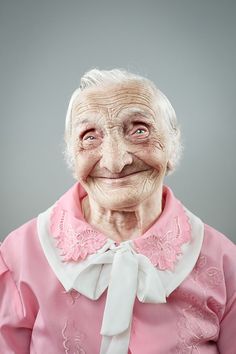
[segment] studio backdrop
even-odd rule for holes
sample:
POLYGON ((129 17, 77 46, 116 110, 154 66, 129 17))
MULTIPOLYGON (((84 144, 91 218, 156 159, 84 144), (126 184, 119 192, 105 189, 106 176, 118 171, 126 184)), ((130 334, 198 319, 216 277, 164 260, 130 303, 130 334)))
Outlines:
POLYGON ((0 5, 0 46, 1 54, 0 75, 1 160, 0 206, 1 210, 0 238, 4 239, 8 233, 50 206, 75 182, 63 159, 64 144, 63 139, 65 115, 71 93, 79 84, 80 77, 86 71, 94 67, 101 69, 122 68, 150 78, 167 96, 175 109, 182 131, 184 147, 184 154, 178 170, 166 179, 165 183, 172 187, 176 195, 191 211, 236 242, 235 216, 236 204, 236 161, 235 157, 236 145, 235 89, 236 75, 235 65, 236 61, 236 1, 202 0, 197 1, 181 0, 132 1, 126 0, 113 1, 51 0, 36 1, 28 0, 1 0, 0 5))

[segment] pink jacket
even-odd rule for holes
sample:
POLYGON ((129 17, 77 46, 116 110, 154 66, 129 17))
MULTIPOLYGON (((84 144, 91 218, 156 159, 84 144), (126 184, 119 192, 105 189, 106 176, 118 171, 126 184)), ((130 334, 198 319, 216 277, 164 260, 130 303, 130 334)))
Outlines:
POLYGON ((215 353, 236 354, 236 246, 223 235, 201 221, 187 210, 174 196, 170 189, 165 187, 163 196, 165 201, 164 210, 156 222, 145 234, 134 240, 118 243, 94 229, 83 219, 80 202, 86 193, 79 184, 76 184, 67 192, 48 210, 11 233, 3 242, 0 249, 0 354, 7 354, 123 354, 130 353, 135 354, 192 353, 211 354, 215 353))

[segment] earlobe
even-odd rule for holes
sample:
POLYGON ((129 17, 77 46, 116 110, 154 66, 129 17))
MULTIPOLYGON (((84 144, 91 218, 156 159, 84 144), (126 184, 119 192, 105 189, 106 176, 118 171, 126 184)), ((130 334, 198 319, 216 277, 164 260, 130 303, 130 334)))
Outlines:
POLYGON ((173 165, 171 161, 169 160, 167 163, 166 167, 166 171, 165 175, 169 175, 173 170, 173 165))

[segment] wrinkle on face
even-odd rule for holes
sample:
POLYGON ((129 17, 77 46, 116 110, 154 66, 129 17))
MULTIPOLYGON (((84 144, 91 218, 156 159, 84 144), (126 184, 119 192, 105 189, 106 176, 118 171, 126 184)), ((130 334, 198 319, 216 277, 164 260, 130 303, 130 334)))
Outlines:
POLYGON ((143 84, 134 82, 128 84, 86 89, 76 100, 72 109, 72 130, 74 142, 74 148, 76 159, 76 175, 90 196, 104 207, 125 208, 140 202, 145 199, 162 185, 166 170, 168 155, 166 129, 164 123, 155 110, 154 93, 143 84), (130 132, 135 131, 136 126, 145 127, 148 134, 146 138, 138 138, 138 134, 133 136, 130 132), (93 139, 83 140, 83 136, 91 134, 93 139), (122 178, 130 175, 124 183, 122 178), (107 179, 111 179, 111 183, 107 183, 107 179), (117 185, 115 179, 118 179, 117 185))
POLYGON ((113 118, 121 113, 121 111, 129 108, 130 107, 139 107, 148 112, 151 116, 155 117, 155 113, 153 109, 152 110, 153 93, 149 90, 142 84, 138 84, 137 82, 124 85, 120 85, 110 86, 110 88, 102 89, 93 88, 83 92, 79 98, 76 101, 73 106, 73 110, 72 120, 79 118, 79 122, 84 114, 88 115, 94 112, 98 114, 106 114, 108 117, 113 118))

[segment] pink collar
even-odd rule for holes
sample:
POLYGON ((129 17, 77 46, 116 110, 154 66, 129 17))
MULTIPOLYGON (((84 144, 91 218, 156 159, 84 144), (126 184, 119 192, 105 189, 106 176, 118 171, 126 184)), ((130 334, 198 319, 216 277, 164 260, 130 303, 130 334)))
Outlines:
MULTIPOLYGON (((83 216, 81 208, 81 201, 86 195, 86 193, 80 184, 76 183, 73 187, 66 192, 56 203, 51 214, 50 221, 50 233, 56 240, 56 246, 62 251, 61 256, 63 261, 68 262, 79 262, 85 260, 89 254, 94 254, 103 247, 109 238, 96 230, 86 222, 83 216)), ((163 193, 164 208, 161 215, 153 225, 141 236, 133 240, 129 241, 136 252, 144 255, 149 258, 152 264, 160 270, 174 270, 175 264, 182 253, 181 246, 191 241, 191 227, 187 216, 181 203, 174 196, 170 188, 164 186, 163 193)))

